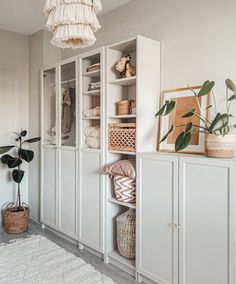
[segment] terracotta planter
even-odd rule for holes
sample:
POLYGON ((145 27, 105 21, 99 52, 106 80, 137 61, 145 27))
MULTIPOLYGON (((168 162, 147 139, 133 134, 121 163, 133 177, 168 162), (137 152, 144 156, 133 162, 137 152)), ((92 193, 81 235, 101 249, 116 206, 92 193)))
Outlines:
POLYGON ((206 156, 210 157, 221 158, 231 158, 235 156, 236 142, 236 135, 224 135, 226 136, 209 134, 207 136, 206 134, 205 144, 206 152, 206 156))
POLYGON ((15 207, 11 207, 3 209, 2 211, 3 219, 4 231, 10 234, 20 234, 25 232, 28 230, 28 226, 29 220, 30 211, 29 207, 25 207, 25 206, 21 208, 22 209, 17 211, 15 207))

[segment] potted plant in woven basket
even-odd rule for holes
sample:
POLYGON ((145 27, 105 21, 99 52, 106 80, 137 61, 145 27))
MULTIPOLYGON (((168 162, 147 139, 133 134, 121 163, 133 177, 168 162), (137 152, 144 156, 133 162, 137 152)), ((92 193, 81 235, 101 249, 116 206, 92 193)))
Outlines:
POLYGON ((16 203, 12 202, 7 205, 2 211, 4 229, 7 233, 16 234, 25 232, 28 228, 28 224, 29 220, 30 210, 27 204, 21 201, 21 190, 20 185, 23 179, 25 172, 21 168, 23 161, 30 163, 34 157, 34 152, 23 147, 30 143, 34 143, 40 141, 40 137, 29 139, 24 139, 27 135, 27 130, 23 130, 19 133, 15 133, 16 135, 15 141, 16 141, 15 145, 5 146, 0 147, 0 155, 4 155, 1 158, 1 162, 5 165, 11 170, 12 170, 11 175, 13 180, 18 186, 17 195, 17 199, 16 203), (11 151, 12 155, 6 154, 11 151))
MULTIPOLYGON (((203 125, 194 125, 190 122, 184 125, 172 125, 166 135, 161 139, 160 143, 166 140, 175 127, 185 127, 185 130, 179 134, 175 142, 175 151, 178 152, 184 150, 191 142, 193 133, 197 131, 205 134, 205 146, 206 156, 222 158, 229 158, 235 156, 236 140, 236 135, 231 133, 236 126, 231 123, 231 120, 233 116, 231 112, 231 105, 233 101, 236 101, 236 85, 229 79, 225 80, 226 86, 226 97, 225 101, 226 107, 226 112, 220 112, 217 110, 216 99, 213 90, 215 83, 214 81, 206 81, 203 85, 198 93, 193 89, 191 89, 196 99, 198 107, 197 109, 193 109, 189 112, 183 115, 182 118, 189 118, 196 115, 203 123, 203 125), (211 110, 213 114, 211 118, 205 118, 201 113, 201 107, 200 105, 201 97, 211 94, 213 98, 213 104, 208 105, 207 109, 211 110)), ((166 102, 157 113, 155 117, 169 115, 175 108, 175 100, 166 101, 166 102)))

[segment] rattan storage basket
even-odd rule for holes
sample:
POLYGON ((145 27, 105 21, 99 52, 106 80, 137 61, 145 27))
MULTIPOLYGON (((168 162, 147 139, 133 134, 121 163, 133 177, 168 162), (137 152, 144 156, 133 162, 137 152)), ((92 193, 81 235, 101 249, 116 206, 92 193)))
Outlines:
POLYGON ((117 114, 120 115, 128 115, 130 111, 130 101, 126 100, 121 101, 117 102, 117 114))
POLYGON ((116 218, 117 224, 117 240, 118 252, 123 256, 130 259, 134 259, 135 257, 135 251, 136 241, 135 243, 136 235, 136 213, 134 209, 130 209, 124 213, 120 215, 116 218))
POLYGON ((133 178, 123 176, 115 175, 113 178, 115 195, 117 200, 126 203, 135 203, 136 201, 136 184, 135 179, 131 179, 133 178))
POLYGON ((109 150, 125 151, 134 152, 136 151, 136 123, 116 123, 114 124, 109 124, 109 150))
POLYGON ((13 203, 10 203, 6 208, 2 210, 3 220, 4 229, 7 233, 14 234, 18 234, 26 232, 28 229, 30 210, 28 206, 24 204, 22 205, 21 210, 17 211, 15 207, 12 206, 13 203))

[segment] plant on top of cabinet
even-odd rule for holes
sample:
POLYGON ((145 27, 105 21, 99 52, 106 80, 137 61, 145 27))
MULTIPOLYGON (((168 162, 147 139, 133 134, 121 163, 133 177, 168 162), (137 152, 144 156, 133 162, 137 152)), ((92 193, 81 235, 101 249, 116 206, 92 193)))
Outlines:
POLYGON ((4 225, 5 232, 14 234, 21 233, 27 231, 30 211, 29 207, 25 203, 21 201, 21 190, 20 185, 23 179, 25 172, 21 168, 22 162, 25 161, 29 163, 34 159, 34 152, 23 148, 26 144, 39 142, 42 139, 39 137, 28 139, 24 139, 27 135, 27 130, 23 130, 19 133, 15 133, 16 135, 15 141, 16 141, 15 145, 5 146, 0 147, 0 155, 4 154, 1 159, 2 163, 8 166, 9 169, 13 169, 12 173, 12 179, 18 184, 17 199, 16 203, 12 202, 8 204, 6 208, 3 211, 4 225), (14 156, 8 155, 10 154, 5 154, 13 149, 17 150, 14 156))
MULTIPOLYGON (((173 131, 175 127, 185 127, 185 130, 178 135, 175 141, 175 151, 178 152, 183 150, 189 146, 194 132, 202 133, 206 134, 205 143, 206 155, 210 157, 223 157, 225 158, 234 157, 236 144, 236 136, 230 133, 234 127, 236 129, 236 125, 231 124, 230 120, 233 116, 231 112, 231 103, 236 100, 236 85, 229 79, 225 80, 226 86, 226 112, 219 112, 217 109, 216 99, 213 90, 215 83, 214 81, 205 81, 199 92, 197 92, 192 88, 190 88, 196 98, 197 106, 199 107, 193 109, 182 116, 182 118, 189 118, 196 115, 204 125, 194 125, 191 121, 183 125, 176 125, 172 124, 169 130, 160 141, 160 143, 166 140, 173 131), (212 110, 213 116, 208 119, 203 116, 201 112, 201 97, 211 94, 214 103, 207 106, 207 110, 212 110)), ((176 103, 174 100, 167 100, 160 110, 156 113, 156 117, 169 115, 175 109, 176 103)))

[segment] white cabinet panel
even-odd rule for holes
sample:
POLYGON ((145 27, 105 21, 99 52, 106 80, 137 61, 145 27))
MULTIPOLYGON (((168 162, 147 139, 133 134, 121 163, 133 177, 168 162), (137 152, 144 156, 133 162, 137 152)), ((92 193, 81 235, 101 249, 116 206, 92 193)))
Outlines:
POLYGON ((60 186, 59 209, 59 226, 62 231, 72 237, 76 237, 76 201, 77 197, 76 190, 76 150, 69 151, 71 150, 61 150, 60 159, 60 178, 61 182, 60 186))
POLYGON ((97 250, 101 251, 102 247, 102 222, 101 200, 102 196, 101 177, 101 154, 97 153, 89 153, 83 152, 81 159, 82 184, 81 191, 81 205, 80 211, 81 215, 80 230, 80 241, 86 245, 97 250))
POLYGON ((56 208, 57 193, 56 192, 56 150, 51 148, 44 148, 42 149, 43 153, 43 182, 42 186, 43 190, 43 194, 42 199, 43 199, 42 214, 42 221, 48 225, 53 225, 54 227, 57 223, 56 208))
POLYGON ((171 227, 172 224, 178 224, 178 210, 178 159, 175 157, 170 157, 147 155, 139 158, 138 170, 139 174, 137 202, 138 226, 137 230, 138 234, 137 251, 138 272, 152 280, 156 281, 160 284, 173 284, 178 283, 178 230, 171 227))
POLYGON ((223 160, 199 158, 182 158, 180 161, 180 220, 181 224, 180 237, 180 284, 235 284, 234 272, 235 268, 234 263, 235 252, 234 243, 234 228, 235 202, 234 189, 235 172, 231 162, 224 162, 223 160))

